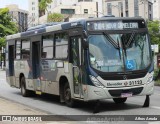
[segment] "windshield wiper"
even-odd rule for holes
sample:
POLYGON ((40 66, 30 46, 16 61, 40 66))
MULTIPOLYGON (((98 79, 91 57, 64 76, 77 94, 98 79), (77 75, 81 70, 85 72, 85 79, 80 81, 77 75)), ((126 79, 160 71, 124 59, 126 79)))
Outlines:
POLYGON ((119 53, 120 59, 121 61, 121 55, 122 49, 121 44, 119 39, 117 39, 118 43, 118 45, 119 51, 118 49, 119 53))
POLYGON ((107 34, 108 33, 103 32, 105 36, 108 40, 115 48, 119 48, 119 46, 112 37, 107 34))
POLYGON ((129 39, 129 40, 125 46, 127 49, 129 47, 135 35, 135 31, 134 30, 129 39))

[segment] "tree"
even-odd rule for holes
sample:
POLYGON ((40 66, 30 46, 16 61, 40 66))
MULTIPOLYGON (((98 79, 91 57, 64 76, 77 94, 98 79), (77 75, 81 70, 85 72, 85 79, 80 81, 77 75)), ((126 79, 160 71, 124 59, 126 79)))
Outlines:
POLYGON ((7 8, 2 8, 4 9, 0 9, 0 48, 5 45, 5 36, 13 34, 17 32, 17 30, 18 32, 17 27, 15 23, 11 21, 11 18, 9 14, 9 9, 7 8))
MULTIPOLYGON (((151 38, 151 43, 154 44, 158 44, 160 49, 160 21, 149 21, 148 23, 148 27, 151 38)), ((155 73, 154 78, 155 80, 160 79, 160 69, 155 70, 155 71, 154 75, 155 73)))
POLYGON ((62 14, 56 13, 51 13, 53 14, 49 14, 47 18, 47 21, 50 22, 59 22, 63 21, 64 18, 62 14))
POLYGON ((154 44, 158 44, 160 49, 160 21, 149 21, 148 24, 149 33, 151 38, 151 43, 154 44))
POLYGON ((47 12, 47 8, 50 3, 52 3, 53 0, 40 0, 39 5, 40 10, 46 10, 47 12))

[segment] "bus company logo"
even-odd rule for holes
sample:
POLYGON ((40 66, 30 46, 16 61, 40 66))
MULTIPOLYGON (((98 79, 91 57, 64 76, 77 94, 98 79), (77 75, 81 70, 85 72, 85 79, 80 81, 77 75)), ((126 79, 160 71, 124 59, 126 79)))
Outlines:
POLYGON ((126 87, 128 84, 127 80, 124 84, 126 87))
POLYGON ((127 80, 127 76, 125 75, 123 75, 123 79, 126 80, 127 80))

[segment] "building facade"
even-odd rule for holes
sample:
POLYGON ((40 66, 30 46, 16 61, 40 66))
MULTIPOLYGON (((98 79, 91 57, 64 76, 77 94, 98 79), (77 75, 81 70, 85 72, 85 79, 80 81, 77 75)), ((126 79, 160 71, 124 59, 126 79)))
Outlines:
MULTIPOLYGON (((64 21, 72 21, 76 20, 81 19, 92 17, 96 17, 96 10, 97 10, 96 6, 96 2, 78 2, 77 4, 71 5, 62 5, 55 7, 52 11, 51 9, 51 13, 55 13, 54 12, 63 14, 64 18, 64 21)), ((39 24, 43 24, 47 22, 47 14, 45 14, 45 15, 39 18, 40 22, 39 24)))
POLYGON ((104 13, 107 15, 115 15, 117 17, 141 17, 145 19, 152 20, 153 20, 153 5, 152 0, 104 0, 103 3, 104 6, 103 7, 104 13))
POLYGON ((9 10, 9 12, 12 18, 12 22, 13 20, 18 26, 19 32, 23 32, 27 30, 28 28, 28 11, 20 9, 19 8, 17 5, 13 4, 12 5, 8 5, 6 6, 9 10))
POLYGON ((80 18, 97 17, 101 16, 103 15, 103 11, 102 2, 104 0, 53 0, 53 2, 47 6, 47 11, 41 11, 38 6, 39 0, 29 0, 29 18, 33 19, 32 20, 31 24, 30 22, 30 27, 32 27, 39 24, 46 23, 47 17, 48 14, 53 13, 59 13, 64 14, 65 20, 71 21, 80 18))
POLYGON ((160 20, 160 0, 154 0, 153 9, 154 7, 153 12, 153 19, 156 20, 160 20))

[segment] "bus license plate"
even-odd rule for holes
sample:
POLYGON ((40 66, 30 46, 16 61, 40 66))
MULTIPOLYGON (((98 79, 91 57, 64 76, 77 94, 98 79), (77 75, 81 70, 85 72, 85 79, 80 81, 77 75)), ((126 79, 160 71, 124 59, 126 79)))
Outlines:
POLYGON ((122 98, 127 97, 131 97, 132 95, 132 93, 121 93, 121 96, 122 98))

